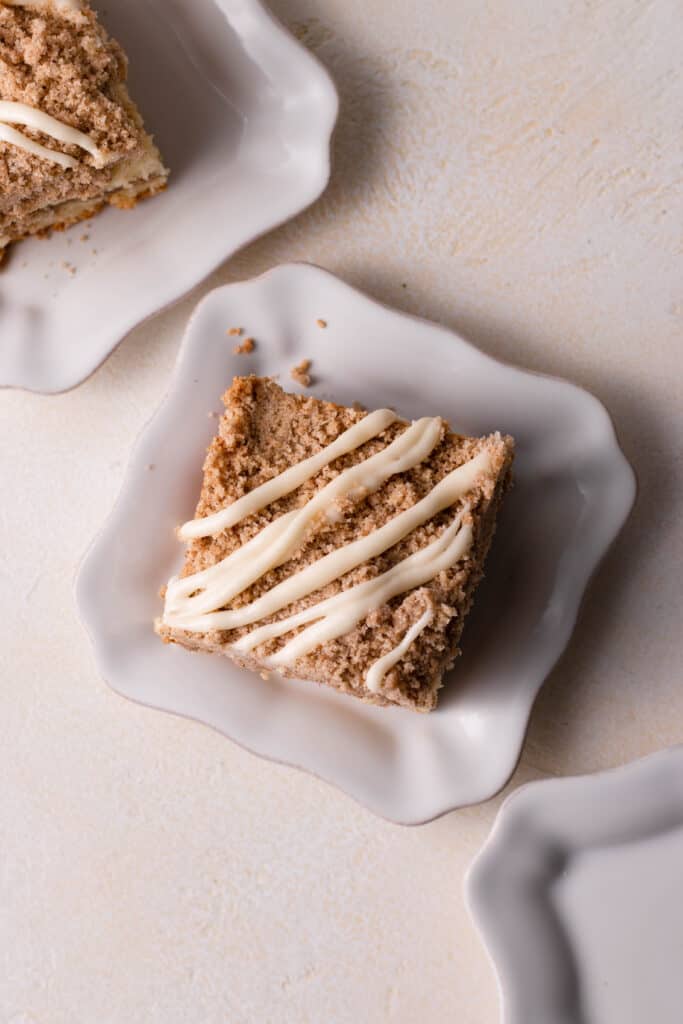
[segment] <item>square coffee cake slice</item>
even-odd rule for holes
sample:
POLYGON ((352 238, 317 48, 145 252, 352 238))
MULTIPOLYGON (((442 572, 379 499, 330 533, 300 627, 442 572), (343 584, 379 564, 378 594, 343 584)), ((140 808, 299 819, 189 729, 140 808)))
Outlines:
POLYGON ((155 627, 162 638, 190 649, 223 654, 249 669, 324 683, 376 705, 401 705, 421 712, 434 709, 445 672, 458 656, 460 636, 494 531, 498 506, 510 480, 514 441, 497 433, 483 438, 460 437, 438 416, 407 423, 388 408, 369 413, 284 391, 269 378, 236 378, 224 398, 226 409, 205 460, 203 485, 195 519, 180 528, 179 537, 188 543, 183 570, 166 585, 164 612, 155 627))
POLYGON ((119 45, 107 36, 86 0, 0 0, 0 260, 8 244, 34 234, 44 234, 92 216, 107 203, 126 208, 164 188, 168 174, 126 88, 127 60, 119 45))

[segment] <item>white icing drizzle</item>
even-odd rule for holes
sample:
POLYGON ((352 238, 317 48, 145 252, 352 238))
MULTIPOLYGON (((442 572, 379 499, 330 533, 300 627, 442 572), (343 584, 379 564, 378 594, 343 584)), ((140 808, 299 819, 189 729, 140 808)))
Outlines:
POLYGON ((418 621, 410 627, 401 641, 396 647, 374 663, 366 674, 365 685, 369 692, 380 693, 384 679, 388 673, 403 657, 415 641, 433 620, 433 610, 430 606, 418 621))
POLYGON ((289 468, 213 515, 186 523, 178 531, 179 537, 184 540, 213 536, 230 527, 291 492, 316 475, 327 465, 338 458, 356 449, 382 432, 399 418, 392 410, 382 409, 371 413, 347 430, 317 454, 289 468))
MULTIPOLYGON (((242 608, 220 612, 216 610, 226 603, 220 590, 220 584, 231 577, 225 560, 208 570, 168 583, 164 621, 189 630, 233 629, 248 625, 275 613, 295 601, 307 596, 360 565, 380 555, 398 543, 414 530, 456 502, 471 490, 478 478, 490 468, 490 454, 485 449, 468 462, 453 470, 445 477, 422 499, 370 534, 333 551, 272 588, 259 598, 242 608), (211 616, 201 614, 213 611, 211 616)), ((245 550, 259 540, 258 548, 269 543, 275 526, 289 517, 280 517, 240 550, 245 550)))
MULTIPOLYGON (((343 500, 359 500, 380 488, 391 476, 408 471, 428 457, 443 437, 443 422, 438 418, 424 418, 412 424, 384 449, 338 474, 302 507, 280 516, 222 561, 188 577, 171 579, 167 588, 163 620, 167 625, 191 632, 224 631, 254 625, 389 550, 416 529, 463 498, 491 468, 489 451, 482 451, 442 479, 425 497, 368 535, 341 546, 281 582, 244 607, 226 610, 224 606, 271 570, 294 558, 312 528, 322 521, 335 522, 344 517, 343 500)), ((370 613, 394 598, 427 583, 465 558, 474 540, 467 504, 433 542, 400 561, 381 575, 351 587, 281 620, 256 626, 232 645, 236 653, 247 654, 261 645, 301 630, 269 658, 270 665, 289 667, 316 648, 349 632, 370 613)), ((378 410, 357 423, 319 453, 295 465, 210 517, 186 523, 179 532, 183 539, 211 536, 236 524, 310 480, 325 466, 379 434, 398 418, 389 410, 378 410)), ((411 627, 397 647, 375 663, 368 672, 365 685, 373 692, 379 692, 383 679, 432 620, 433 610, 429 610, 411 627)))
POLYGON ((78 162, 71 156, 54 151, 30 139, 20 132, 0 122, 0 141, 5 142, 32 154, 60 165, 65 168, 72 168, 77 166, 78 162))
POLYGON ((472 543, 473 535, 471 524, 462 524, 464 509, 434 542, 402 561, 380 576, 351 588, 286 618, 253 630, 233 644, 235 651, 246 653, 267 641, 280 637, 302 625, 312 623, 273 655, 270 659, 272 666, 292 666, 296 661, 316 648, 349 632, 372 611, 380 607, 396 596, 423 585, 450 568, 466 555, 472 543))
POLYGON ((30 139, 22 133, 7 126, 14 124, 20 124, 34 129, 62 143, 77 146, 87 152, 94 158, 96 167, 101 167, 105 164, 103 155, 90 136, 29 105, 11 101, 0 101, 0 139, 26 151, 58 164, 66 168, 78 167, 78 161, 68 155, 54 151, 30 139))
POLYGON ((169 585, 170 600, 177 605, 178 599, 187 599, 200 587, 205 587, 205 594, 197 596, 193 606, 199 611, 208 611, 223 606, 270 570, 289 560, 302 545, 310 529, 317 521, 334 518, 339 510, 338 502, 346 498, 359 499, 379 489, 391 476, 408 471, 425 459, 440 441, 444 425, 439 418, 425 418, 415 422, 381 451, 344 471, 319 491, 300 509, 279 518, 221 562, 193 576, 171 581, 169 585))

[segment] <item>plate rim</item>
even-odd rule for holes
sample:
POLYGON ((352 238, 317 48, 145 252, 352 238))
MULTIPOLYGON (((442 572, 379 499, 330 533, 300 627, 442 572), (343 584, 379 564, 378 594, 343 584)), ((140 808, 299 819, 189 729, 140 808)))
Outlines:
MULTIPOLYGON (((265 0, 239 0, 259 21, 263 29, 277 45, 286 47, 317 76, 316 89, 320 94, 319 113, 322 130, 317 141, 317 160, 295 202, 260 230, 249 232, 237 245, 231 244, 211 269, 191 278, 174 297, 163 302, 141 317, 126 322, 116 333, 116 339, 105 347, 95 363, 90 363, 87 371, 68 375, 74 379, 67 383, 62 380, 53 386, 41 385, 34 386, 19 380, 0 381, 0 391, 21 391, 42 396, 66 395, 91 379, 135 330, 177 305, 242 250, 297 217, 314 204, 324 193, 329 183, 332 169, 332 146, 340 108, 340 97, 332 75, 318 56, 301 42, 277 17, 269 8, 265 0)), ((229 19, 228 0, 211 0, 229 19)))
MULTIPOLYGON (((463 884, 464 899, 469 915, 495 975, 502 1024, 529 1024, 513 1010, 518 993, 533 987, 533 980, 518 971, 513 946, 502 938, 498 923, 505 914, 505 896, 500 900, 500 881, 505 879, 510 859, 507 852, 520 818, 526 814, 532 817, 540 835, 551 838, 550 833, 543 832, 542 805, 552 803, 556 792, 570 793, 582 801, 584 815, 588 816, 589 808, 595 812, 602 801, 601 792, 606 786, 615 787, 627 797, 630 787, 670 763, 680 769, 683 765, 683 744, 676 744, 649 753, 635 759, 597 771, 568 776, 550 776, 525 783, 512 792, 501 804, 487 838, 467 869, 463 884), (496 884, 496 896, 491 895, 491 880, 496 884)), ((626 839, 620 831, 619 848, 670 831, 670 825, 660 830, 643 832, 631 824, 626 839)), ((606 838, 582 848, 603 850, 609 848, 611 842, 606 838)), ((563 803, 564 813, 576 819, 577 813, 563 803)), ((539 1010, 546 1014, 548 1006, 540 1006, 539 1010)), ((572 855, 582 852, 580 847, 572 855)))
POLYGON ((592 580, 632 513, 637 493, 636 476, 621 447, 613 420, 603 403, 591 392, 568 379, 524 368, 490 355, 452 329, 432 320, 390 306, 323 267, 307 261, 293 261, 276 265, 251 278, 219 285, 201 298, 189 317, 163 397, 140 431, 129 453, 119 492, 108 514, 80 560, 74 578, 74 589, 78 615, 91 643, 97 671, 111 689, 125 699, 207 725, 243 749, 268 761, 301 770, 335 788, 375 815, 389 822, 406 826, 419 826, 438 819, 454 810, 483 803, 495 796, 505 787, 519 764, 535 700, 548 677, 569 646, 581 608, 592 580), (609 537, 587 574, 572 614, 567 636, 554 653, 551 664, 527 695, 524 722, 515 751, 504 773, 499 773, 495 783, 486 786, 483 793, 468 800, 452 800, 435 812, 406 816, 387 813, 340 782, 297 761, 267 753, 244 741, 226 733, 224 729, 201 718, 142 701, 123 692, 110 682, 98 663, 97 642, 89 627, 87 609, 81 591, 82 572, 118 510, 128 486, 128 475, 148 432, 172 399, 177 386, 182 385, 182 366, 185 354, 191 343, 194 326, 208 306, 233 289, 263 281, 272 276, 294 271, 322 275, 332 281, 334 286, 345 290, 384 312, 411 321, 432 332, 446 336, 472 352, 479 359, 523 376, 530 376, 568 389, 589 402, 603 417, 627 494, 619 516, 615 518, 609 537))

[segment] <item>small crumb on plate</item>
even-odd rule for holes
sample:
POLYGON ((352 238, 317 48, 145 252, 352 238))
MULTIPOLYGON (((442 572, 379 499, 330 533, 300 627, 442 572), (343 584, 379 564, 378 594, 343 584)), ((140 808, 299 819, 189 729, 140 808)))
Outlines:
POLYGON ((302 387, 306 388, 310 386, 311 382, 311 377, 308 372, 311 366, 311 359, 303 359, 299 364, 290 370, 290 375, 291 379, 302 387))
POLYGON ((244 341, 233 348, 233 353, 237 355, 247 354, 253 352, 255 348, 255 342, 253 338, 249 337, 244 340, 244 341))

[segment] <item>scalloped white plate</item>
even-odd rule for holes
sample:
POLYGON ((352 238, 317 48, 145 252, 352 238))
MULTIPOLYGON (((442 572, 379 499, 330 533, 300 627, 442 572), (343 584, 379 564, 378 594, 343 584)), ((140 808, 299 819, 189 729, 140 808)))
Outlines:
POLYGON ((173 175, 167 192, 129 212, 109 209, 93 220, 47 240, 31 240, 13 247, 0 274, 0 385, 52 393, 66 390, 86 380, 135 325, 181 297, 242 246, 300 212, 320 195, 329 179, 329 144, 339 105, 335 89, 325 69, 255 0, 118 0, 103 12, 103 21, 130 56, 131 89, 173 175), (73 277, 65 263, 77 269, 73 277))
POLYGON ((683 747, 678 747, 601 775, 532 783, 513 794, 502 806, 490 838, 470 870, 466 884, 469 906, 497 971, 505 1024, 681 1024, 683 1013, 683 747))
POLYGON ((516 765, 534 696, 569 639, 586 582, 626 518, 634 497, 634 476, 618 446, 609 417, 597 399, 570 384, 523 371, 494 361, 446 329, 387 309, 321 269, 288 264, 255 279, 216 290, 200 303, 188 327, 168 396, 135 448, 116 509, 84 562, 77 585, 79 611, 92 640, 99 671, 115 690, 133 699, 206 722, 262 756, 300 766, 332 782, 377 813, 403 823, 420 823, 458 806, 487 799, 503 786, 516 765), (408 418, 439 413, 464 432, 508 431, 517 438, 516 485, 508 498, 488 564, 488 579, 479 593, 463 638, 464 652, 444 691, 439 710, 425 717, 406 710, 377 708, 309 683, 266 682, 223 659, 162 645, 151 629, 160 608, 157 588, 179 568, 182 552, 173 528, 192 515, 199 491, 204 451, 217 425, 206 413, 220 408, 220 397, 235 374, 279 374, 286 387, 290 368, 304 357, 313 358, 314 394, 348 404, 357 399, 370 408, 391 405, 408 418), (259 342, 252 356, 235 356, 225 328, 243 325, 259 342), (319 317, 329 322, 324 331, 315 324, 319 317))

